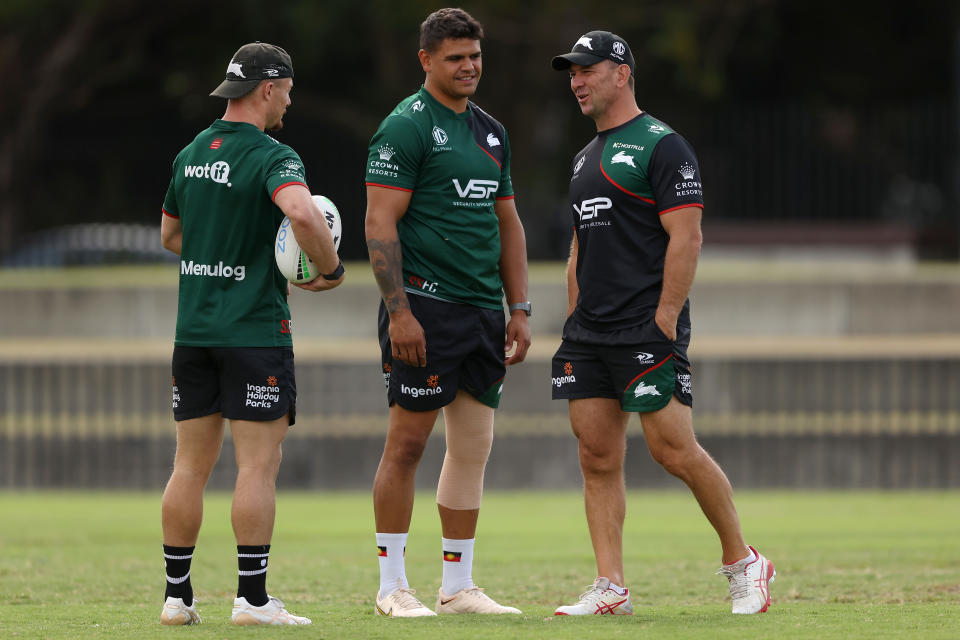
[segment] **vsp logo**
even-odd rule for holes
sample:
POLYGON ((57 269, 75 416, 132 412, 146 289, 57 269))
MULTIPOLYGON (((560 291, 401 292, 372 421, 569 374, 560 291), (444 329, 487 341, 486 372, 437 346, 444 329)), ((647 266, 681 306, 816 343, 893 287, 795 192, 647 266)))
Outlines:
POLYGON ((475 179, 471 179, 463 186, 461 186, 458 179, 454 178, 452 181, 456 189, 458 194, 461 198, 484 199, 489 199, 499 186, 498 181, 475 179))
POLYGON ((579 207, 574 203, 573 207, 579 216, 581 221, 588 220, 597 217, 599 211, 612 208, 612 203, 610 199, 606 197, 598 197, 582 201, 579 207))

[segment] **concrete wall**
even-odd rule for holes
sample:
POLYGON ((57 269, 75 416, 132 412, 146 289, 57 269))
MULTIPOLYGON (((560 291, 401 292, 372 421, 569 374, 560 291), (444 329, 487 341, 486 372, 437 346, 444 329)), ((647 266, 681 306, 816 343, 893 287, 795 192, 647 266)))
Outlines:
MULTIPOLYGON (((723 467, 735 488, 884 488, 960 488, 960 437, 944 435, 821 436, 817 435, 728 437, 711 435, 700 439, 703 445, 723 467)), ((96 488, 161 490, 169 475, 175 448, 174 438, 0 438, 0 488, 96 488)), ((384 442, 381 436, 341 438, 294 437, 287 441, 277 487, 284 489, 319 489, 370 490, 384 442)), ((582 485, 573 435, 561 436, 518 436, 495 439, 484 482, 487 489, 575 489, 582 485)), ((626 476, 628 488, 683 488, 682 483, 662 470, 650 457, 641 436, 628 437, 626 476)), ((429 490, 435 488, 443 457, 443 439, 431 438, 417 474, 417 488, 429 490)), ((209 488, 231 489, 236 473, 232 443, 227 440, 209 488)))
MULTIPOLYGON (((702 263, 691 297, 696 335, 793 336, 827 336, 910 333, 960 333, 960 267, 946 267, 933 271, 916 268, 855 265, 778 267, 775 263, 718 264, 702 263)), ((168 338, 173 335, 178 297, 175 286, 141 284, 115 287, 20 289, 0 289, 0 336, 45 337, 124 337, 168 338)), ((352 265, 347 283, 338 289, 317 295, 294 289, 291 298, 296 337, 305 339, 375 337, 379 293, 365 265, 352 265)), ((562 265, 540 265, 532 275, 529 294, 534 306, 532 329, 538 334, 560 334, 567 303, 562 265)))

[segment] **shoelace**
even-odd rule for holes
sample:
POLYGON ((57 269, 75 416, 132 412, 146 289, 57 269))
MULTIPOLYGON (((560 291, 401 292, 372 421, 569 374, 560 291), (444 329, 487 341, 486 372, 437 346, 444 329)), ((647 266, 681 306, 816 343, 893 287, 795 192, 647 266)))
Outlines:
POLYGON ((400 588, 395 592, 399 594, 395 599, 398 606, 404 609, 411 609, 423 607, 422 603, 414 596, 416 590, 400 588))
POLYGON ((596 584, 592 584, 588 586, 586 591, 580 595, 578 603, 592 603, 602 598, 602 594, 603 590, 596 586, 596 584))
POLYGON ((751 586, 750 582, 743 567, 736 567, 730 568, 722 567, 717 571, 717 575, 723 575, 727 577, 730 584, 730 588, 731 598, 735 599, 745 597, 749 595, 751 586))

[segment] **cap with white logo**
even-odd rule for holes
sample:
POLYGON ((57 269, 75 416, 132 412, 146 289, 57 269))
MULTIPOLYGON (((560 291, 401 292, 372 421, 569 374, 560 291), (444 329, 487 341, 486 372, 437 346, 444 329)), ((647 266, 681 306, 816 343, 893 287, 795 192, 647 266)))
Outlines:
POLYGON ((632 76, 635 72, 635 62, 630 49, 625 40, 619 36, 608 31, 596 30, 582 35, 575 43, 570 53, 559 55, 552 59, 552 67, 556 70, 568 70, 572 64, 587 66, 595 64, 604 60, 611 60, 618 64, 628 64, 632 76))
POLYGON ((235 53, 228 64, 224 80, 209 96, 231 99, 241 98, 257 86, 262 80, 293 77, 292 61, 288 53, 280 47, 258 41, 244 45, 235 53))

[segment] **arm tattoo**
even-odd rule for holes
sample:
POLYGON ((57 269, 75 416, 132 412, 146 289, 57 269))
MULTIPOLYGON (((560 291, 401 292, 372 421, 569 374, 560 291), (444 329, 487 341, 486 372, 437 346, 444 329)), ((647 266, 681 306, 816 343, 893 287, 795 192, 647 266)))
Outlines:
POLYGON ((371 238, 366 241, 374 275, 389 314, 404 309, 409 309, 409 303, 403 288, 402 277, 402 253, 399 239, 383 241, 371 238))

